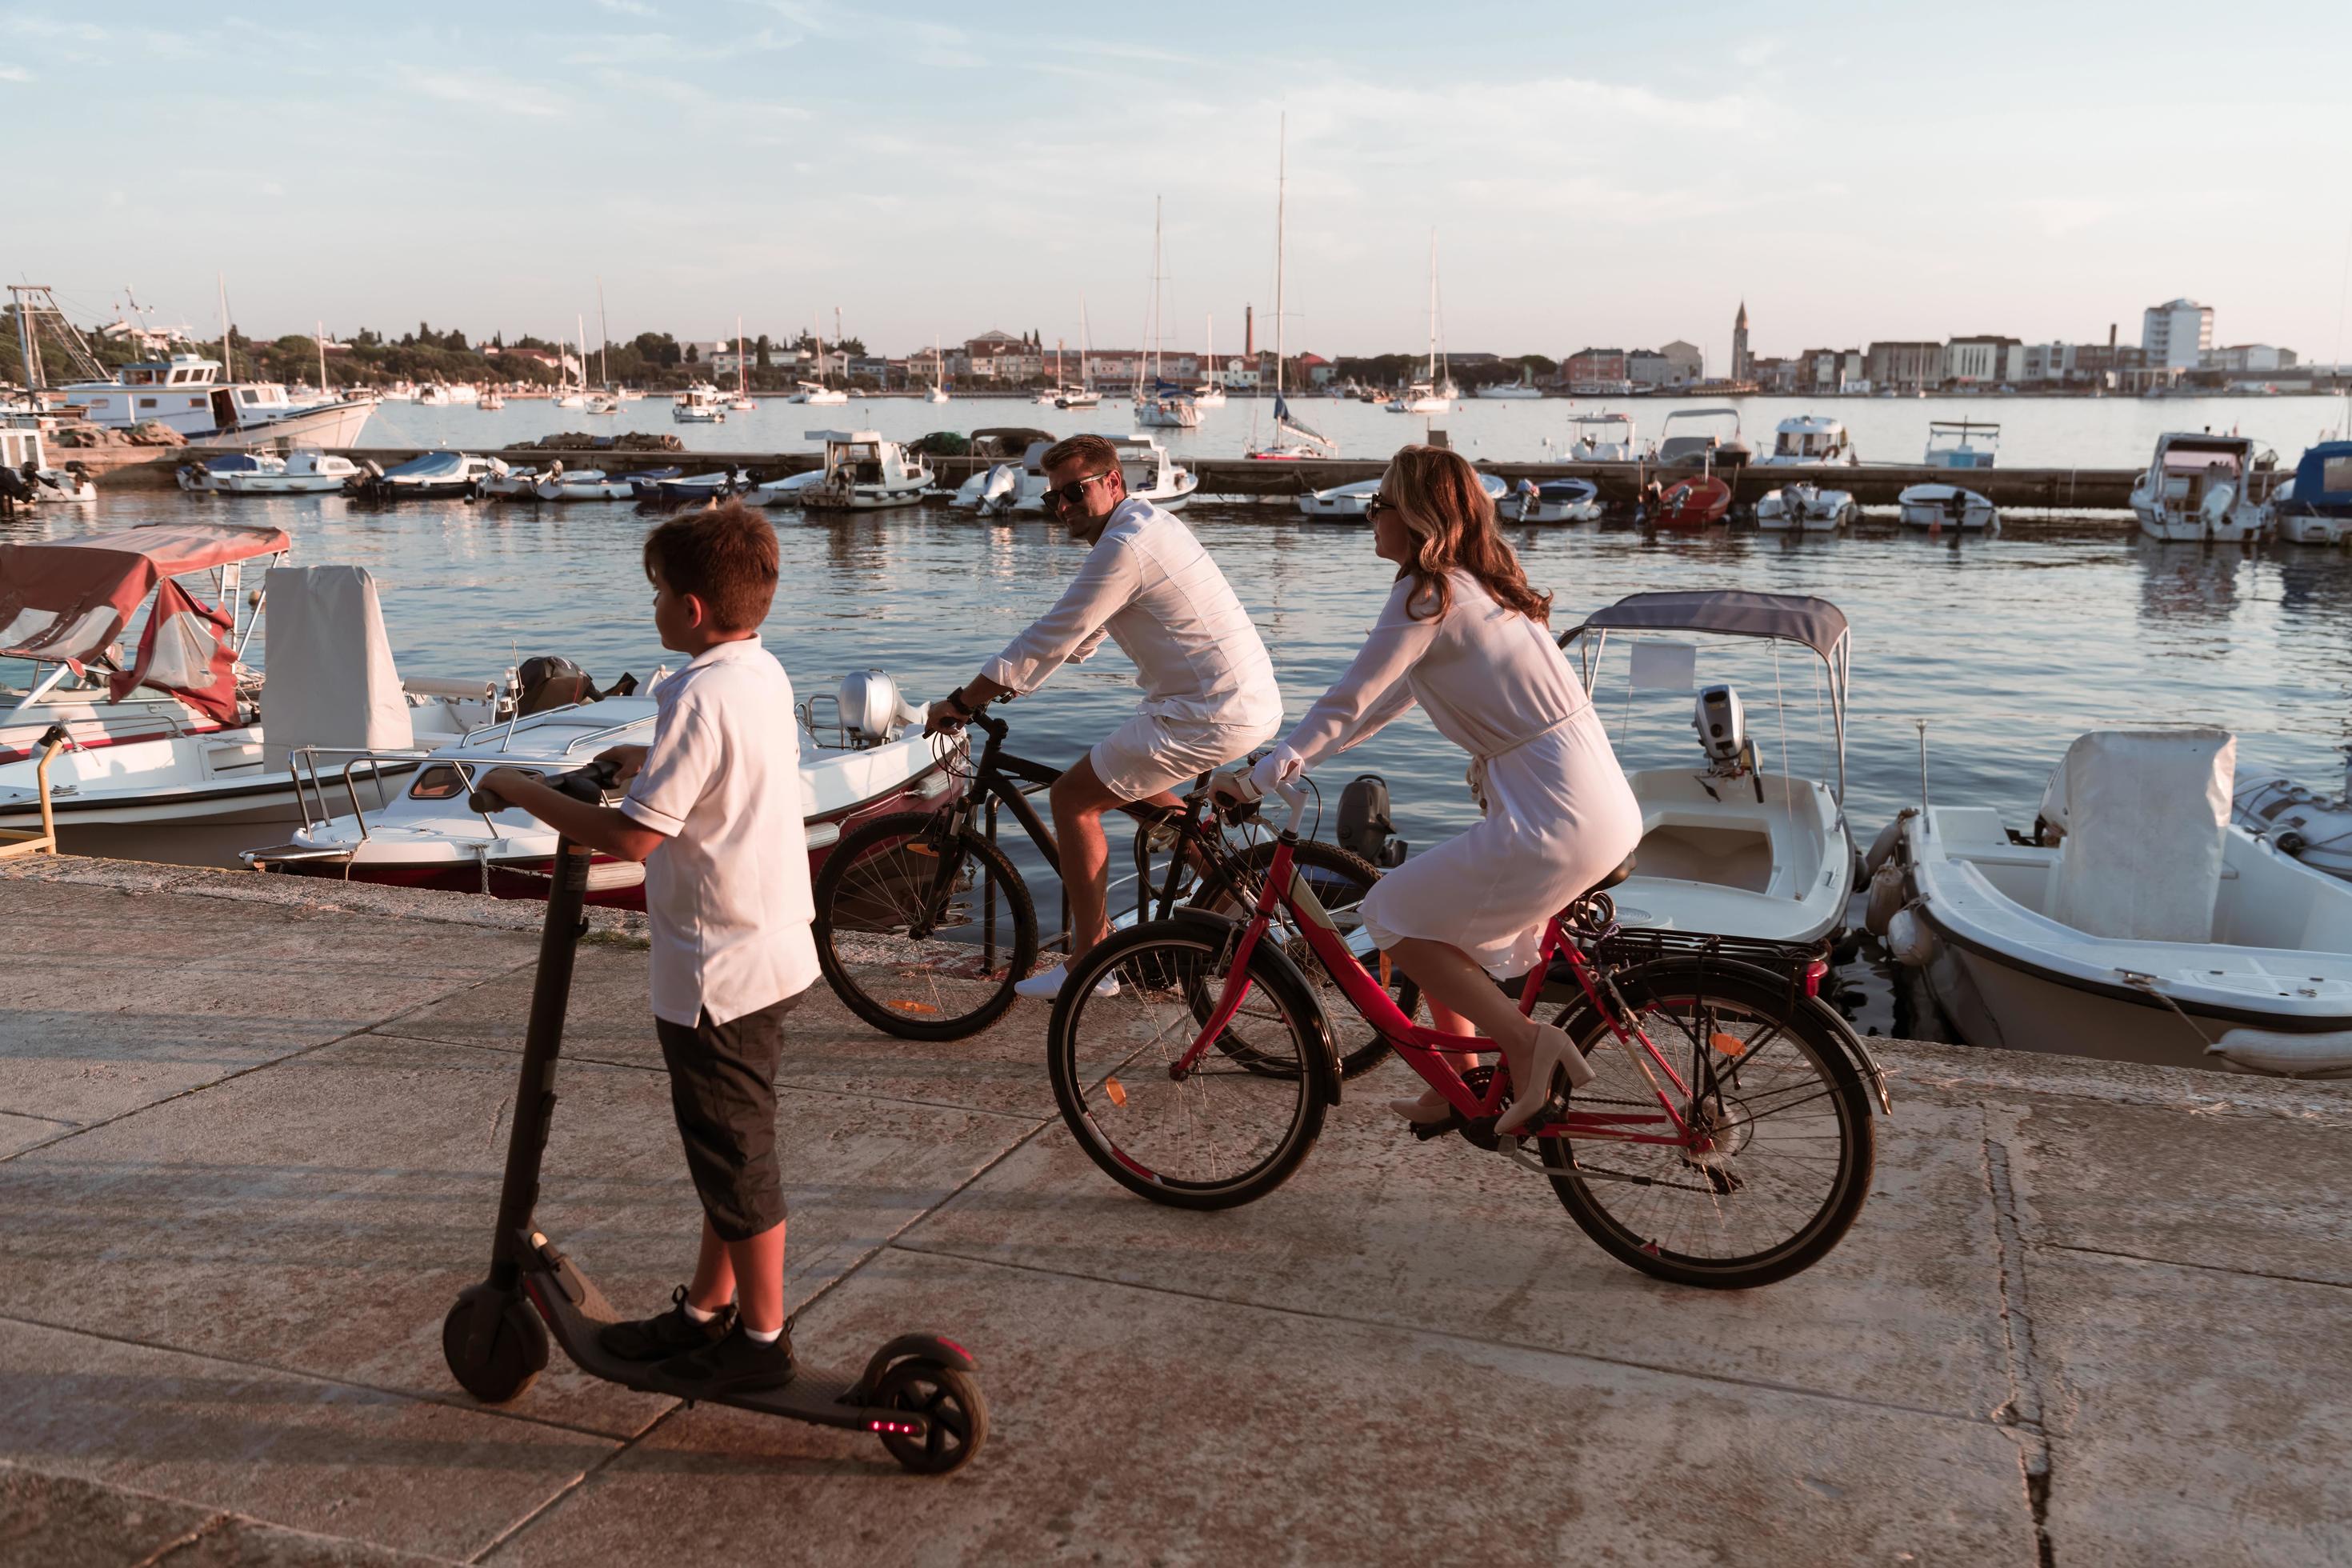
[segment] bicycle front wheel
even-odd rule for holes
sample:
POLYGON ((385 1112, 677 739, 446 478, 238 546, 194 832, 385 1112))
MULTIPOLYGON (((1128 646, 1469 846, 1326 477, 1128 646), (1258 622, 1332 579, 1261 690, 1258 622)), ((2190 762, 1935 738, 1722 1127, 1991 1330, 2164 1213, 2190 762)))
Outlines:
POLYGON ((1181 917, 1118 931, 1078 960, 1056 999, 1048 1034, 1049 1075, 1066 1123, 1096 1165, 1133 1193, 1171 1206, 1211 1210, 1245 1204, 1274 1190, 1297 1167, 1316 1141, 1337 1085, 1314 1000, 1264 952, 1253 956, 1240 1008, 1214 1041, 1183 1064, 1234 973, 1232 959, 1242 928, 1221 921, 1181 917))
POLYGON ((814 936, 823 973, 843 1003, 857 1016, 882 1031, 908 1039, 942 1040, 969 1037, 993 1023, 1014 1001, 1013 984, 1029 974, 1038 953, 1038 931, 1033 900, 1017 870, 994 845, 958 831, 949 818, 919 812, 879 816, 845 836, 829 854, 815 880, 814 936))
POLYGON ((1683 1081, 1679 1090, 1635 1041, 1629 1050, 1589 1005, 1563 1025, 1599 1074, 1567 1100, 1570 1115, 1591 1131, 1537 1141, 1556 1193, 1578 1226, 1604 1250, 1638 1270, 1683 1285, 1734 1289, 1769 1284, 1793 1275, 1826 1256, 1853 1222, 1867 1194, 1874 1157, 1874 1128, 1866 1089, 1831 1024, 1776 976, 1717 963, 1670 959, 1617 976, 1617 984, 1646 1037, 1683 1081), (1656 1090, 1662 1088, 1685 1122, 1706 1135, 1700 1143, 1640 1142, 1632 1137, 1671 1134, 1656 1090))

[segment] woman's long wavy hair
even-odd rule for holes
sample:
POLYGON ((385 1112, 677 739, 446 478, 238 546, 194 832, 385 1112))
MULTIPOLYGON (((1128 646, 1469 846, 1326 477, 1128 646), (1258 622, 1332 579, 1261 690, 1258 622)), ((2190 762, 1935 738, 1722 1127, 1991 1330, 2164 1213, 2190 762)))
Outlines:
POLYGON ((1552 595, 1533 591, 1517 557, 1496 530, 1493 503, 1471 464, 1453 450, 1426 445, 1410 445, 1395 453, 1381 488, 1383 497, 1393 503, 1412 543, 1412 558, 1400 567, 1398 576, 1412 575, 1417 584, 1410 601, 1415 618, 1441 617, 1452 605, 1449 574, 1459 569, 1477 580, 1496 603, 1548 626, 1552 595), (1424 616, 1418 607, 1433 597, 1434 609, 1424 616))

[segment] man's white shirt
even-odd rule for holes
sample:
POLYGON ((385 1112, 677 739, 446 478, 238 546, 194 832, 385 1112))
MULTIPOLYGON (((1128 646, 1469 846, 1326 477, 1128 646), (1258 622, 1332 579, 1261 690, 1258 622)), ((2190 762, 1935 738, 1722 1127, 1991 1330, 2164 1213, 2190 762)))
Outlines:
POLYGON ((1032 692, 1066 661, 1090 658, 1107 634, 1135 663, 1147 714, 1244 729, 1278 725, 1283 708, 1270 658, 1253 623, 1213 560, 1181 520, 1139 497, 1119 504, 1060 600, 982 668, 980 674, 1018 693, 1032 692))
POLYGON ((704 1011, 719 1025, 797 994, 820 973, 811 929, 814 909, 804 826, 793 689, 782 665, 753 638, 721 643, 703 652, 656 689, 656 723, 648 754, 619 808, 631 818, 668 837, 646 861, 646 892, 652 946, 651 1008, 658 1018, 692 1027, 704 1011))

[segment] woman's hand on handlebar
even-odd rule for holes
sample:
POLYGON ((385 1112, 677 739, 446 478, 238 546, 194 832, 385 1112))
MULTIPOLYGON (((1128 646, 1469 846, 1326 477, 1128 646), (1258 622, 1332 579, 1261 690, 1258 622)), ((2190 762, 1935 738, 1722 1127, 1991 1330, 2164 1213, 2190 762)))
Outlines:
POLYGON ((1297 782, 1307 771, 1303 758, 1287 744, 1280 744, 1259 759, 1251 772, 1252 783, 1260 795, 1297 782))

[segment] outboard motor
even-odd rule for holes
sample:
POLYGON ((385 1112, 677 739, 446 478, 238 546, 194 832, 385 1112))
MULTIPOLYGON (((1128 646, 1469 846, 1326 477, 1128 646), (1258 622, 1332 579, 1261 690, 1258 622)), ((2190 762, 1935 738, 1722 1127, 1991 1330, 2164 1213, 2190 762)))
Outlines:
POLYGON ((1394 836, 1389 789, 1383 776, 1365 773, 1344 787, 1339 802, 1337 833, 1339 846, 1379 868, 1392 868, 1402 863, 1408 852, 1408 842, 1394 836))
POLYGON ((858 745, 878 744, 891 740, 898 729, 921 718, 921 711, 905 701, 894 679, 881 669, 870 668, 845 676, 837 689, 836 700, 842 725, 858 745))
POLYGON ((992 467, 984 479, 978 511, 981 516, 993 516, 1009 509, 1018 498, 1022 468, 1018 463, 1005 463, 992 467))
POLYGON ((528 716, 564 706, 598 700, 603 697, 586 670, 561 656, 536 656, 522 662, 518 672, 519 693, 516 711, 519 716, 528 716))
POLYGON ((1703 687, 1696 699, 1693 722, 1707 759, 1709 776, 1732 779, 1751 776, 1759 803, 1765 797, 1756 746, 1744 731, 1744 710, 1736 690, 1727 683, 1703 687))

